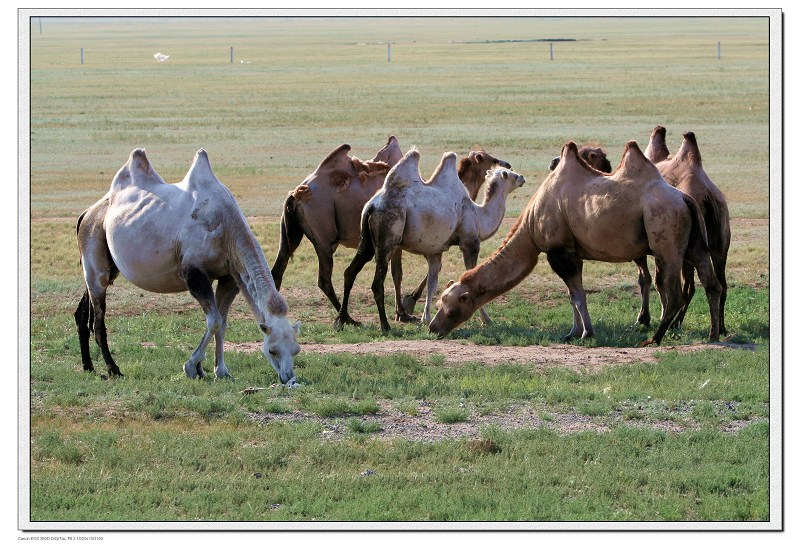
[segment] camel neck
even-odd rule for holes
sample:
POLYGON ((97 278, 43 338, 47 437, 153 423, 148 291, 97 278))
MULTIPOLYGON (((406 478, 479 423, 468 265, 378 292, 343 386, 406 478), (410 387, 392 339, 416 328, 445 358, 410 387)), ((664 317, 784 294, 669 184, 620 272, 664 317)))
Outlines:
POLYGON ((478 215, 479 235, 479 240, 484 241, 496 233, 505 216, 507 195, 502 189, 498 187, 484 196, 484 200, 482 204, 476 206, 476 210, 478 215))
POLYGON ((480 307, 519 284, 534 268, 538 261, 538 256, 541 251, 535 245, 529 232, 525 227, 525 213, 524 211, 510 231, 506 239, 494 254, 483 263, 462 275, 460 283, 468 288, 471 293, 475 295, 477 307, 480 307))
POLYGON ((273 315, 285 315, 287 311, 285 301, 276 288, 266 259, 260 246, 245 222, 245 230, 239 231, 234 240, 234 245, 238 259, 235 267, 240 281, 239 286, 257 320, 265 325, 271 325, 273 315))

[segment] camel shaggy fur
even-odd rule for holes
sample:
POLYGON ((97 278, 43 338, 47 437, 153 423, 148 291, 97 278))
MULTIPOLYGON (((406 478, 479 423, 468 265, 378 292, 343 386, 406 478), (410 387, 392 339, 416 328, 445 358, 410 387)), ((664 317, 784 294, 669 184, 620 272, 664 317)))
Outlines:
POLYGON ((300 324, 289 324, 287 303, 274 286, 264 254, 232 194, 213 174, 206 151, 199 150, 185 178, 177 184, 167 184, 154 170, 143 149, 136 149, 115 176, 107 194, 78 217, 77 236, 86 289, 75 313, 84 371, 94 371, 89 348, 89 335, 93 331, 110 375, 123 376, 109 351, 105 321, 107 289, 120 273, 137 287, 155 293, 189 292, 198 302, 206 315, 206 329, 201 341, 182 369, 189 378, 204 377, 202 363, 208 343, 215 338, 215 373, 217 378, 231 377, 223 357, 223 344, 228 312, 237 293, 241 291, 250 306, 264 337, 263 352, 285 385, 296 385, 293 361, 300 348, 296 340, 300 324), (211 285, 215 279, 217 283, 216 292, 211 285))
MULTIPOLYGON (((456 169, 456 154, 451 152, 444 155, 428 183, 424 182, 419 171, 419 152, 413 148, 390 171, 382 188, 365 206, 361 218, 361 241, 355 257, 345 272, 345 287, 341 310, 335 324, 338 329, 347 323, 358 324, 348 314, 347 307, 350 292, 357 275, 368 261, 375 257, 376 268, 372 289, 379 312, 381 327, 385 332, 389 327, 384 307, 384 282, 389 261, 398 250, 424 255, 428 263, 427 296, 422 318, 425 323, 429 321, 432 298, 437 289, 442 253, 456 244, 462 251, 466 268, 476 265, 481 242, 495 233, 504 217, 507 196, 525 183, 524 177, 504 168, 496 167, 485 174, 486 186, 484 202, 479 206, 468 195, 456 169)), ((401 293, 396 286, 396 300, 400 301, 401 293)))
POLYGON ((573 325, 566 339, 591 337, 594 333, 589 314, 582 279, 583 260, 626 262, 649 254, 654 256, 657 265, 656 284, 662 303, 661 323, 651 339, 643 344, 660 343, 666 330, 679 311, 681 303, 680 275, 684 259, 693 264, 705 288, 711 316, 710 338, 715 341, 719 336, 719 308, 720 288, 713 271, 702 218, 695 200, 666 183, 656 168, 643 154, 635 142, 631 141, 626 146, 620 166, 608 177, 591 167, 579 156, 577 147, 572 141, 563 148, 559 165, 540 186, 498 250, 484 263, 466 272, 441 295, 439 310, 430 324, 431 331, 443 337, 465 321, 480 307, 515 286, 534 269, 540 253, 545 253, 552 268, 566 284, 573 310, 573 325))

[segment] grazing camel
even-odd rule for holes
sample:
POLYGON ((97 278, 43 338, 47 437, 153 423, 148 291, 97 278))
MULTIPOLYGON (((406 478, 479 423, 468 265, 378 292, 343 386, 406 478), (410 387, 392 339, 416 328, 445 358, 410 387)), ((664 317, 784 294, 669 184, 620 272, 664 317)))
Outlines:
POLYGON ((666 183, 652 163, 648 161, 635 142, 626 145, 621 164, 612 175, 606 176, 591 167, 579 156, 577 147, 572 141, 563 148, 559 165, 540 186, 498 250, 482 264, 462 274, 458 282, 448 286, 441 297, 439 310, 430 324, 430 330, 443 337, 471 316, 475 310, 518 284, 534 269, 540 253, 546 253, 549 264, 567 285, 573 310, 573 327, 564 339, 594 336, 582 281, 583 260, 625 262, 651 253, 657 263, 656 282, 662 305, 661 322, 652 339, 642 344, 660 343, 666 330, 680 309, 681 301, 680 273, 684 259, 694 264, 703 283, 709 303, 711 320, 710 339, 717 340, 719 336, 719 306, 720 288, 711 265, 702 217, 694 200, 666 183))
POLYGON ((142 149, 136 149, 117 173, 107 194, 79 216, 77 236, 86 289, 75 313, 84 371, 94 371, 89 349, 89 335, 92 330, 111 376, 123 376, 110 354, 105 326, 106 290, 120 273, 139 288, 157 293, 189 292, 200 304, 206 316, 206 329, 201 341, 182 369, 189 378, 205 377, 201 363, 210 340, 215 339, 215 373, 217 378, 232 378, 223 359, 223 345, 229 309, 239 290, 245 296, 264 336, 263 352, 283 383, 290 386, 298 384, 293 369, 294 356, 301 350, 296 340, 300 323, 291 324, 286 317, 287 303, 274 286, 264 254, 232 194, 213 174, 206 151, 199 149, 186 176, 178 184, 167 184, 154 170, 142 149), (215 279, 218 283, 215 292, 211 285, 215 279))
MULTIPOLYGON (((700 208, 704 221, 713 268, 721 288, 720 299, 719 328, 722 335, 727 334, 724 318, 724 312, 727 295, 726 266, 731 237, 729 213, 725 196, 710 179, 703 168, 700 153, 695 134, 691 132, 684 133, 681 147, 674 156, 670 158, 665 140, 666 128, 656 125, 651 135, 645 154, 656 166, 664 179, 671 185, 692 197, 700 208)), ((642 291, 642 308, 639 315, 639 322, 649 325, 649 292, 651 277, 648 269, 646 256, 636 261, 639 272, 639 285, 642 291)), ((691 263, 685 262, 683 272, 683 302, 680 310, 673 323, 676 327, 681 325, 695 292, 694 269, 691 263)))
MULTIPOLYGON (((318 258, 318 285, 338 313, 341 306, 332 284, 333 256, 339 245, 349 248, 357 248, 360 236, 360 217, 364 204, 382 187, 387 172, 403 157, 396 137, 390 136, 387 143, 374 159, 366 162, 348 156, 350 145, 343 144, 329 154, 306 180, 292 191, 285 200, 281 221, 281 236, 279 250, 272 267, 272 275, 279 290, 289 260, 305 236, 313 245, 318 258)), ((459 164, 459 177, 474 200, 487 170, 496 165, 511 166, 481 150, 471 152, 459 164)), ((410 308, 408 313, 396 304, 396 317, 401 320, 409 320, 415 304, 425 287, 425 280, 406 301, 410 308)), ((392 258, 392 273, 396 286, 400 286, 402 279, 401 253, 392 258)))
MULTIPOLYGON (((389 261, 396 251, 401 250, 425 256, 428 263, 427 297, 422 320, 427 324, 430 319, 430 307, 437 288, 442 254, 451 246, 458 245, 463 254, 465 266, 471 269, 477 262, 481 241, 489 238, 496 232, 505 214, 507 196, 525 183, 524 177, 505 168, 496 167, 486 173, 485 201, 479 206, 469 197, 456 171, 456 154, 451 152, 444 155, 428 183, 424 182, 419 171, 419 152, 412 148, 390 171, 382 188, 365 206, 361 218, 361 240, 356 254, 344 275, 345 283, 343 301, 335 326, 341 329, 346 323, 359 324, 350 317, 347 310, 350 292, 357 275, 368 261, 375 257, 376 268, 372 289, 379 313, 381 328, 385 331, 389 330, 384 305, 384 282, 389 261)), ((396 300, 400 301, 401 293, 396 285, 396 300)), ((487 323, 488 315, 481 315, 487 323)))

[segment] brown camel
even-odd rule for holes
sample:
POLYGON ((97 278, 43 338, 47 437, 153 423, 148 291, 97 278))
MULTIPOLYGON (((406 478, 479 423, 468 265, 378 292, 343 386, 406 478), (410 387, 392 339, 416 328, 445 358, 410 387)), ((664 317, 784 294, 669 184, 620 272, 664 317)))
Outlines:
MULTIPOLYGON (((424 182, 419 172, 419 152, 413 148, 390 171, 382 188, 365 206, 361 218, 361 240, 356 255, 344 273, 345 283, 343 301, 335 326, 340 329, 346 323, 359 324, 350 317, 347 310, 350 292, 357 275, 368 261, 375 257, 376 268, 372 289, 378 309, 382 331, 388 331, 389 327, 384 308, 384 282, 389 261, 398 249, 425 256, 428 263, 427 297, 422 320, 428 324, 433 296, 437 288, 442 254, 453 245, 458 245, 463 254, 465 266, 471 269, 477 262, 481 242, 494 234, 504 218, 507 196, 525 183, 524 177, 502 167, 496 167, 486 173, 486 188, 483 204, 477 205, 467 194, 456 169, 456 154, 451 152, 444 155, 429 182, 424 182)), ((396 285, 396 300, 400 301, 401 293, 396 285)), ((488 322, 488 316, 483 313, 484 322, 488 322)))
MULTIPOLYGON (((650 141, 645 153, 656 166, 664 179, 671 185, 692 197, 700 208, 704 221, 713 268, 721 288, 720 299, 719 328, 722 335, 727 334, 724 311, 727 294, 726 266, 731 237, 729 213, 725 197, 704 171, 695 134, 691 132, 684 133, 681 147, 674 156, 670 158, 665 140, 666 128, 657 125, 651 134, 650 141)), ((694 267, 688 261, 683 268, 683 304, 672 326, 680 326, 695 292, 694 267)), ((644 324, 649 324, 649 290, 651 277, 648 269, 646 256, 636 261, 639 271, 639 284, 642 290, 642 310, 639 316, 639 321, 644 324)))
MULTIPOLYGON (((364 204, 380 189, 389 170, 403 156, 395 136, 390 136, 387 143, 374 159, 366 162, 347 155, 352 148, 345 143, 329 154, 309 176, 286 197, 282 213, 280 246, 271 271, 276 286, 279 290, 289 261, 305 235, 313 245, 318 258, 318 285, 336 310, 340 310, 340 303, 332 284, 333 256, 339 245, 349 248, 357 248, 360 235, 360 217, 364 204)), ((459 171, 461 179, 471 196, 476 196, 487 170, 496 165, 511 166, 481 150, 472 152, 460 162, 459 171)), ((392 260, 392 273, 397 287, 402 281, 401 256, 399 252, 392 260)), ((426 285, 424 280, 408 301, 411 311, 426 285)), ((410 320, 409 314, 397 305, 396 316, 402 320, 410 320)))
POLYGON ((107 194, 78 218, 77 235, 86 289, 75 313, 84 371, 94 371, 89 348, 89 334, 93 331, 110 375, 122 376, 108 348, 105 319, 107 289, 120 273, 137 287, 156 293, 190 292, 202 307, 206 317, 206 331, 200 343, 183 367, 189 378, 205 376, 201 365, 207 346, 213 337, 216 343, 215 370, 216 378, 232 378, 222 356, 229 309, 239 291, 245 296, 264 336, 263 352, 283 383, 291 386, 297 383, 293 370, 293 358, 301 350, 296 340, 300 323, 290 324, 286 317, 287 304, 274 286, 264 254, 232 194, 214 175, 205 150, 198 151, 187 175, 178 184, 168 184, 156 173, 142 149, 136 149, 117 173, 107 194), (218 280, 216 291, 212 287, 213 280, 218 280))
POLYGON ((626 262, 651 253, 656 259, 656 284, 662 303, 661 323, 651 339, 643 344, 659 343, 681 306, 681 270, 684 259, 691 262, 697 269, 708 298, 711 320, 710 339, 717 340, 719 336, 719 305, 720 289, 711 264, 702 218, 695 200, 666 183, 655 167, 643 154, 635 142, 631 141, 626 146, 620 166, 608 177, 591 167, 579 156, 577 147, 572 141, 563 148, 559 165, 540 186, 498 250, 484 263, 466 272, 442 294, 439 310, 430 325, 430 330, 443 337, 471 316, 475 310, 515 286, 534 269, 540 253, 545 252, 551 266, 567 285, 573 310, 573 326, 566 339, 591 337, 593 332, 582 281, 583 260, 626 262))
POLYGON ((357 247, 360 233, 358 221, 363 205, 381 186, 388 170, 403 156, 395 136, 390 136, 384 148, 380 150, 373 160, 363 161, 348 155, 352 147, 343 143, 330 153, 307 178, 290 193, 285 200, 281 221, 281 233, 279 250, 271 271, 276 286, 279 290, 289 260, 305 236, 313 245, 318 258, 318 285, 337 311, 341 306, 332 284, 333 256, 339 245, 351 248, 357 247))

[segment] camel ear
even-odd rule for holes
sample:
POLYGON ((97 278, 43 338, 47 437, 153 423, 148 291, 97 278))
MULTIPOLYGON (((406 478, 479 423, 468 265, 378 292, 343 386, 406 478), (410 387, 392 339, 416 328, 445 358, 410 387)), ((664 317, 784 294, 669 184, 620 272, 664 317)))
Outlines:
POLYGON ((507 180, 509 175, 508 171, 507 170, 503 170, 502 172, 502 176, 504 180, 507 180))
POLYGON ((482 163, 483 161, 483 156, 481 153, 477 153, 475 156, 475 157, 477 160, 477 161, 482 163))
POLYGON ((261 330, 265 335, 269 335, 271 331, 271 328, 265 324, 260 322, 259 327, 261 330))
POLYGON ((452 279, 448 281, 445 288, 449 288, 450 287, 456 282, 452 279))
POLYGON ((292 328, 295 334, 295 336, 298 336, 300 333, 300 329, 301 323, 302 322, 298 321, 292 325, 292 328))

